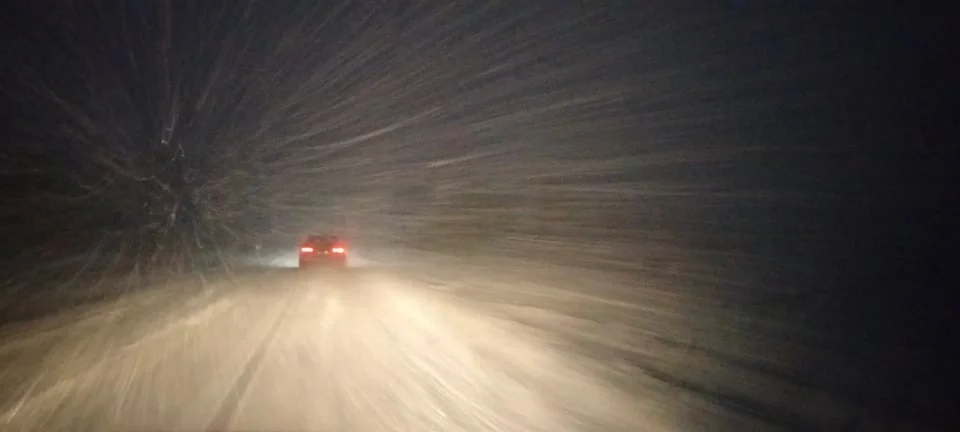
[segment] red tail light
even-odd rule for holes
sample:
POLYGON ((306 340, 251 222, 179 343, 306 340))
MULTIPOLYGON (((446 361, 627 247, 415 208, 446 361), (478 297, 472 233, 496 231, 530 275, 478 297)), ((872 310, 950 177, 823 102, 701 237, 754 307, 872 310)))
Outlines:
POLYGON ((310 253, 314 252, 314 248, 313 247, 305 246, 300 248, 300 252, 303 253, 310 253))
POLYGON ((345 248, 341 247, 333 247, 331 250, 331 252, 337 254, 341 254, 345 253, 345 248))

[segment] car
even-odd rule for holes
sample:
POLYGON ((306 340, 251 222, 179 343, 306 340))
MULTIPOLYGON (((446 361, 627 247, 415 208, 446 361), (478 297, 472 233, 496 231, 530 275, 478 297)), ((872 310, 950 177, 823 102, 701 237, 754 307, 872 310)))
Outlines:
POLYGON ((329 266, 341 268, 346 267, 347 256, 348 252, 346 243, 336 236, 310 235, 300 244, 298 252, 299 260, 299 268, 303 269, 318 266, 329 266))

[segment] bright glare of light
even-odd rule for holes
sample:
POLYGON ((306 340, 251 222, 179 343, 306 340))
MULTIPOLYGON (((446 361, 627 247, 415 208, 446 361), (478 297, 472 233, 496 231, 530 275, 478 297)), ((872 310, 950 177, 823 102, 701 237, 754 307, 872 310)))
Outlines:
MULTIPOLYGON (((344 248, 340 247, 336 247, 331 249, 331 251, 334 253, 343 253, 345 252, 344 248)), ((312 252, 312 249, 311 250, 312 252)))
POLYGON ((306 252, 307 253, 312 252, 315 250, 311 247, 303 247, 299 250, 302 252, 306 252))

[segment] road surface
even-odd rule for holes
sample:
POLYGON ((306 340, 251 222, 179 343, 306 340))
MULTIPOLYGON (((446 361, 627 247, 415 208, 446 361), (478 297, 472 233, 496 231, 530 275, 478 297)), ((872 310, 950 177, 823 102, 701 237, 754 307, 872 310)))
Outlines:
MULTIPOLYGON (((705 315, 715 305, 650 280, 638 289, 636 279, 623 275, 487 265, 470 268, 435 264, 403 267, 367 266, 340 271, 276 270, 212 284, 201 290, 171 289, 109 305, 83 315, 44 320, 0 332, 0 431, 548 431, 788 430, 799 427, 820 429, 848 425, 857 410, 829 395, 751 367, 733 367, 720 361, 723 341, 713 350, 694 350, 679 341, 716 340, 709 332, 752 325, 739 313, 705 315)), ((778 347, 785 363, 796 353, 770 339, 755 346, 737 345, 738 358, 747 358, 752 349, 774 363, 778 347)))

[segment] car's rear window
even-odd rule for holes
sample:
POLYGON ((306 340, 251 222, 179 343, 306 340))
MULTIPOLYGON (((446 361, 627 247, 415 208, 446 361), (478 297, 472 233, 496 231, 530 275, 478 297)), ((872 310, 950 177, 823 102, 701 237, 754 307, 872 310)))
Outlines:
POLYGON ((308 238, 306 242, 318 246, 329 246, 337 243, 338 239, 332 236, 312 236, 308 238))

